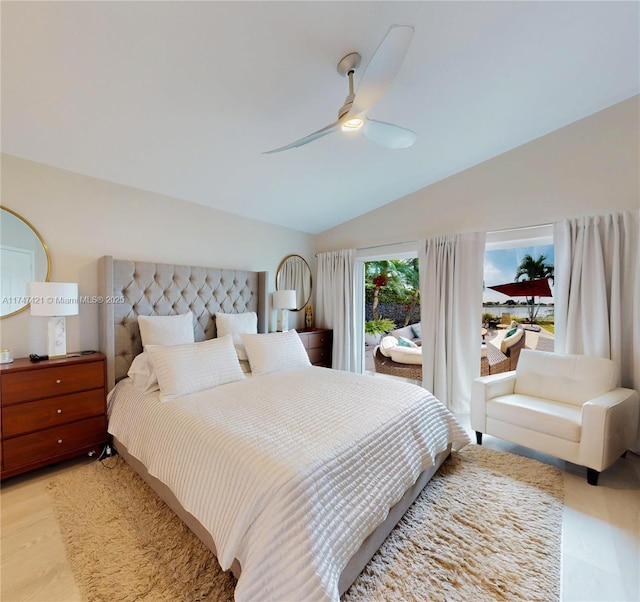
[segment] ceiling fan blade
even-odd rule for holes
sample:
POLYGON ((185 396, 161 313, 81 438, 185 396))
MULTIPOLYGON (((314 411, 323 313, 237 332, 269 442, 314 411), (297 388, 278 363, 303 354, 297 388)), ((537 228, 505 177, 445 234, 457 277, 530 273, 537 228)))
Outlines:
POLYGON ((350 113, 356 115, 366 112, 382 97, 396 76, 408 51, 414 32, 414 27, 406 25, 392 25, 371 58, 361 78, 350 113))
POLYGON ((315 132, 289 144, 272 150, 263 152, 262 154, 270 154, 279 152, 298 147, 306 144, 333 132, 337 130, 345 119, 343 118, 315 132))
POLYGON ((364 136, 373 142, 390 149, 402 149, 407 148, 413 145, 417 138, 417 134, 411 130, 392 124, 380 121, 373 120, 367 117, 364 122, 363 131, 364 136))

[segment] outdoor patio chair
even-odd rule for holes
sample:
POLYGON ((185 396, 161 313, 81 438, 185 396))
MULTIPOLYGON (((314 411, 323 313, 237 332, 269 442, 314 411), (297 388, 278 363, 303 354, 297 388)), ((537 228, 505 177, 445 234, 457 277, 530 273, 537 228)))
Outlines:
POLYGON ((510 313, 506 312, 502 312, 501 317, 500 324, 498 324, 498 328, 504 329, 505 328, 509 328, 509 325, 510 327, 512 321, 510 313))
POLYGON ((485 376, 515 370, 518 364, 520 353, 525 347, 526 336, 523 327, 520 325, 516 327, 520 330, 511 343, 508 336, 501 343, 501 350, 490 342, 485 343, 486 351, 481 358, 481 370, 480 375, 485 376))
POLYGON ((376 372, 389 375, 420 381, 422 381, 422 364, 408 364, 396 362, 389 357, 384 356, 381 352, 379 346, 377 346, 374 353, 374 367, 376 372))

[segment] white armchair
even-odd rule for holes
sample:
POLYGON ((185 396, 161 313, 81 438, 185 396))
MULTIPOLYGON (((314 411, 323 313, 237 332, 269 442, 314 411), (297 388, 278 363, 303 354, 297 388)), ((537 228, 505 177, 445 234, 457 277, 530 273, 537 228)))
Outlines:
POLYGON ((588 484, 597 485, 599 473, 608 467, 632 445, 635 440, 640 408, 640 397, 635 390, 616 387, 617 371, 615 363, 610 359, 578 355, 568 355, 523 349, 516 370, 475 379, 472 388, 470 415, 471 427, 475 430, 478 444, 482 444, 482 433, 488 434, 546 453, 587 468, 588 484))

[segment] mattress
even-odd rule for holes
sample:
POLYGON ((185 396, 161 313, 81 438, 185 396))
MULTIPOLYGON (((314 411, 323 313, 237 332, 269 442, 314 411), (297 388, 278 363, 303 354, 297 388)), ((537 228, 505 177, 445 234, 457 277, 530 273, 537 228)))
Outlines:
POLYGON ((150 473, 165 484, 188 513, 192 513, 211 535, 221 567, 227 570, 236 558, 242 569, 235 592, 236 600, 339 600, 338 581, 343 568, 369 534, 385 519, 391 507, 449 445, 458 450, 469 442, 468 436, 447 409, 427 391, 416 385, 316 367, 303 367, 249 378, 162 403, 157 392, 144 394, 133 388, 127 378, 119 383, 109 397, 109 430, 150 473))

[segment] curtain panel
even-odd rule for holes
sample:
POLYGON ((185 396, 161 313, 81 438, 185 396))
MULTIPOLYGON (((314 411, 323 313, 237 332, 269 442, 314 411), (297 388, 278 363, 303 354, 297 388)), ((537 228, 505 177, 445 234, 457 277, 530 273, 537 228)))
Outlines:
POLYGON ((423 386, 430 391, 453 412, 469 413, 472 380, 480 375, 480 360, 483 272, 485 233, 463 233, 424 240, 419 249, 423 374, 423 386))
MULTIPOLYGON (((554 224, 555 266, 554 292, 555 300, 555 348, 556 352, 592 355, 610 358, 619 366, 621 386, 640 390, 640 210, 563 220, 554 224)), ((640 426, 633 452, 640 452, 640 426)))
POLYGON ((357 368, 355 310, 354 278, 356 251, 352 249, 322 253, 317 256, 317 266, 316 321, 323 327, 333 329, 333 368, 357 373, 357 368))

